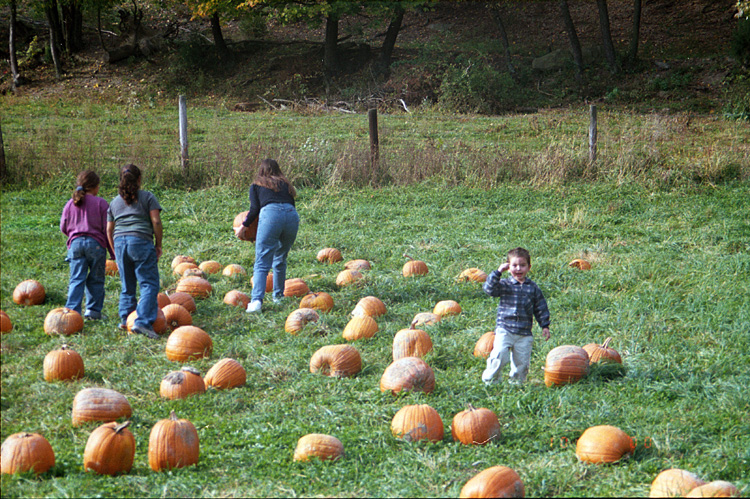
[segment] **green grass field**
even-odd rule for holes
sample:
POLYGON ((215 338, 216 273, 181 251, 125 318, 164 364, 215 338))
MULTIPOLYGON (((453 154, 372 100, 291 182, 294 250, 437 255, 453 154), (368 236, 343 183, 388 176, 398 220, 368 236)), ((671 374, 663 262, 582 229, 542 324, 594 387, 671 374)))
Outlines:
MULTIPOLYGON (((59 216, 75 177, 67 172, 49 186, 4 190, 2 198, 2 308, 12 319, 15 329, 2 337, 2 439, 21 431, 42 433, 55 449, 57 465, 44 475, 1 476, 3 497, 136 496, 140 497, 333 496, 423 497, 457 496, 464 483, 481 469, 500 464, 517 470, 529 496, 647 496, 652 479, 665 468, 680 467, 709 480, 728 480, 750 495, 750 396, 750 227, 748 219, 750 192, 747 182, 709 183, 666 189, 663 185, 625 182, 581 183, 533 188, 518 184, 500 184, 491 191, 453 186, 438 181, 378 189, 301 189, 298 201, 302 229, 289 258, 289 277, 302 277, 312 290, 331 293, 335 307, 296 336, 284 332, 285 317, 300 303, 295 298, 253 317, 221 302, 229 289, 250 290, 249 280, 212 275, 213 296, 199 302, 193 321, 214 338, 212 358, 189 362, 204 374, 219 358, 233 357, 247 369, 247 386, 172 402, 159 398, 161 377, 181 366, 165 359, 164 343, 117 330, 118 278, 108 277, 104 322, 86 323, 83 333, 64 339, 43 333, 46 312, 65 303, 68 279, 64 236, 58 231, 59 216), (521 245, 532 251, 531 274, 546 295, 552 315, 552 340, 544 343, 537 327, 529 382, 524 386, 485 387, 479 378, 485 363, 471 354, 478 337, 493 328, 496 302, 475 285, 454 280, 465 267, 497 268, 508 249, 521 245), (116 478, 83 472, 82 452, 94 424, 71 426, 71 403, 78 390, 94 386, 113 388, 126 396, 133 408, 132 427, 137 446, 134 470, 116 478), (439 300, 458 300, 463 313, 427 328, 435 349, 425 357, 437 380, 435 392, 393 395, 379 391, 379 379, 391 360, 392 337, 418 312, 430 311, 439 300), (368 294, 381 298, 389 309, 372 340, 353 342, 363 358, 363 369, 355 378, 335 379, 309 373, 309 359, 320 346, 345 342, 341 334, 357 301, 368 294), (557 345, 601 342, 610 335, 623 358, 627 373, 613 380, 595 373, 576 385, 547 389, 541 372, 547 352, 557 345), (150 429, 173 410, 197 426, 201 450, 199 465, 157 474, 148 468, 147 449, 150 429), (602 424, 618 426, 633 438, 637 448, 632 458, 613 465, 583 465, 575 457, 575 442, 586 428, 602 424), (402 406, 425 402, 440 412, 447 436, 439 443, 406 443, 391 436, 390 420, 402 406), (494 410, 504 428, 499 440, 484 446, 465 446, 451 440, 451 418, 469 404, 494 410), (66 340, 85 358, 86 378, 70 383, 46 383, 42 376, 42 358, 66 340), (329 433, 343 441, 346 456, 335 463, 292 461, 296 440, 308 433, 329 433), (345 259, 366 258, 374 265, 360 285, 340 289, 334 282, 343 265, 316 262, 319 248, 339 247, 345 259), (38 279, 48 291, 44 305, 22 308, 10 300, 14 286, 25 279, 38 279), (428 276, 407 279, 401 276, 404 251, 428 264, 428 276), (587 258, 593 269, 583 272, 566 266, 574 258, 587 258)), ((146 183, 164 205, 164 254, 159 266, 164 290, 175 286, 169 262, 178 254, 252 268, 254 246, 234 239, 230 224, 235 214, 246 209, 246 188, 215 187, 187 192, 146 183)), ((104 184, 101 195, 110 200, 115 194, 114 183, 104 184)))

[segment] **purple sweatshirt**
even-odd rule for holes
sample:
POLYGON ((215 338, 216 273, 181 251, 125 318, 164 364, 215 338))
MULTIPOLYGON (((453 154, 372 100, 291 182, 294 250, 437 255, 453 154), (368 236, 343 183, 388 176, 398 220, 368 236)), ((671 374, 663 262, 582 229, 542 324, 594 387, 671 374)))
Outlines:
POLYGON ((60 231, 67 236, 67 247, 70 248, 72 240, 78 237, 85 236, 89 236, 98 242, 103 248, 107 249, 112 259, 115 258, 112 248, 110 248, 106 234, 107 212, 109 206, 106 200, 97 196, 86 194, 81 205, 76 207, 72 199, 67 202, 63 210, 60 223, 60 231))

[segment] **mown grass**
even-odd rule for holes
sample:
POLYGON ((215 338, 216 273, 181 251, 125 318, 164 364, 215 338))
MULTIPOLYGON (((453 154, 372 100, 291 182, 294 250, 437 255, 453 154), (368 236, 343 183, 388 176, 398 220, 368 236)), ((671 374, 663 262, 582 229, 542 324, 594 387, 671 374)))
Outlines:
MULTIPOLYGON (((299 303, 294 299, 252 317, 221 302, 229 289, 250 290, 249 280, 212 276, 213 296, 199 302, 193 322, 211 334, 215 345, 212 358, 189 363, 204 373, 219 359, 232 356, 248 370, 247 386, 179 401, 163 401, 157 393, 162 376, 180 366, 165 359, 164 342, 123 334, 116 328, 119 281, 108 277, 104 323, 87 323, 83 333, 66 339, 85 358, 87 377, 72 383, 46 383, 42 377, 43 356, 64 340, 45 336, 42 326, 46 312, 65 303, 68 273, 58 221, 74 175, 67 172, 44 188, 7 190, 2 197, 2 307, 14 321, 14 331, 2 337, 2 438, 19 431, 39 431, 49 439, 57 455, 57 466, 42 476, 2 476, 3 496, 203 496, 456 496, 471 475, 496 463, 512 467, 523 477, 528 496, 645 496, 656 473, 671 466, 687 469, 708 480, 727 479, 748 494, 750 454, 748 331, 750 327, 750 233, 747 183, 693 185, 670 189, 633 183, 586 183, 540 187, 505 183, 493 189, 458 187, 436 180, 405 187, 345 189, 333 184, 324 189, 302 188, 298 202, 303 225, 290 257, 289 277, 303 277, 312 290, 330 292, 336 307, 296 337, 283 331, 285 318, 299 303), (553 316, 551 341, 535 341, 529 384, 486 388, 479 379, 485 362, 472 356, 475 340, 494 325, 495 300, 483 294, 478 285, 454 282, 460 271, 467 267, 496 268, 507 249, 521 245, 531 249, 532 277, 544 290, 553 316), (124 477, 99 477, 82 471, 82 452, 93 425, 71 427, 70 408, 77 390, 102 385, 125 393, 133 407, 132 427, 137 443, 135 468, 124 477), (417 312, 428 311, 441 299, 457 299, 464 311, 428 329, 436 348, 425 359, 436 373, 437 389, 430 395, 415 393, 397 397, 379 392, 379 378, 391 359, 392 338, 417 312), (340 335, 357 300, 366 295, 379 296, 389 307, 374 338, 353 343, 363 357, 363 371, 354 378, 337 380, 308 373, 309 358, 322 345, 345 342, 340 335), (625 376, 612 379, 595 373, 575 386, 545 388, 541 369, 547 352, 556 345, 599 342, 610 335, 628 370, 625 376), (150 471, 146 458, 149 429, 172 410, 196 424, 202 445, 199 465, 164 473, 150 471), (635 456, 617 465, 596 466, 576 462, 574 442, 587 427, 599 424, 617 425, 637 441, 635 456), (391 437, 390 420, 400 407, 427 402, 441 414, 447 434, 442 442, 409 444, 391 437), (450 439, 450 420, 469 403, 496 411, 504 428, 500 441, 481 447, 466 447, 450 439), (330 433, 344 442, 346 458, 334 463, 295 463, 291 457, 298 437, 311 432, 330 433), (366 258, 374 264, 361 285, 339 289, 334 282, 342 264, 324 265, 314 259, 319 248, 337 246, 347 259, 366 258), (10 300, 15 284, 30 277, 42 281, 49 295, 44 305, 21 309, 10 300), (407 280, 400 275, 404 252, 429 264, 430 274, 407 280), (588 259, 594 268, 585 273, 566 266, 577 256, 588 259)), ((187 192, 147 183, 164 205, 165 253, 160 263, 163 288, 175 286, 169 263, 177 253, 252 267, 254 246, 235 240, 229 227, 234 215, 246 208, 246 190, 225 185, 187 192)), ((113 182, 105 183, 101 194, 108 199, 115 195, 113 182)))

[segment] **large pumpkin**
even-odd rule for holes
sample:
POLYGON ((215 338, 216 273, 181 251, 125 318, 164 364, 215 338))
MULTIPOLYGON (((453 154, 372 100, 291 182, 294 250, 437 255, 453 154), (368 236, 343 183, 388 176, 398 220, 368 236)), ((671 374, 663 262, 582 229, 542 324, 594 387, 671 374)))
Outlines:
POLYGON ((368 260, 364 259, 355 259, 348 261, 344 264, 344 268, 350 270, 356 270, 360 271, 365 270, 371 270, 371 264, 368 260))
MULTIPOLYGON (((158 334, 162 334, 167 331, 167 322, 165 313, 163 309, 157 308, 157 316, 154 322, 151 324, 151 328, 158 334)), ((135 325, 135 321, 138 317, 137 310, 135 310, 129 314, 127 318, 126 325, 127 329, 130 334, 135 334, 133 330, 135 325)))
POLYGON ((503 466, 493 466, 482 471, 470 479, 462 488, 460 492, 460 498, 520 498, 525 497, 525 487, 519 475, 513 469, 503 466))
POLYGON ((405 277, 426 275, 429 271, 427 266, 425 262, 418 260, 411 259, 405 263, 402 269, 402 275, 405 277))
POLYGON ((230 358, 223 358, 211 367, 205 376, 204 381, 207 388, 211 387, 219 389, 228 389, 245 386, 247 377, 246 371, 238 361, 230 358))
POLYGON ((364 275, 358 270, 354 269, 346 269, 338 273, 336 280, 336 284, 341 287, 344 287, 355 283, 363 279, 364 275))
POLYGON ((166 356, 170 361, 181 362, 197 359, 210 357, 213 346, 212 338, 203 330, 194 326, 183 326, 173 330, 166 342, 165 351, 166 356))
POLYGON ((216 274, 222 271, 224 267, 219 262, 212 260, 208 260, 200 263, 198 268, 207 274, 216 274))
POLYGON ((443 422, 436 410, 427 404, 420 405, 408 405, 403 407, 394 415, 391 425, 391 430, 393 435, 408 442, 412 442, 425 439, 435 442, 442 441, 444 434, 443 422))
POLYGON ((481 336, 475 345, 473 355, 477 357, 486 358, 490 355, 494 345, 495 333, 494 331, 489 331, 481 336))
POLYGON ((291 334, 296 334, 302 330, 309 322, 316 322, 320 319, 317 311, 311 308, 299 308, 290 313, 285 322, 285 331, 291 334))
POLYGON ((443 317, 460 314, 462 310, 460 305, 456 301, 452 300, 444 300, 437 303, 433 309, 433 313, 441 317, 443 317))
POLYGON ((561 385, 577 382, 586 376, 589 371, 589 359, 588 355, 584 349, 580 347, 571 345, 564 345, 553 348, 547 355, 544 370, 544 381, 546 386, 561 385))
POLYGON ((171 294, 170 293, 169 298, 171 303, 178 304, 184 307, 188 312, 192 314, 197 311, 197 307, 194 299, 192 295, 188 293, 184 292, 175 292, 171 294))
POLYGON ((583 348, 589 356, 589 361, 591 365, 598 362, 605 363, 622 363, 621 357, 617 351, 609 346, 612 339, 613 338, 609 337, 601 345, 594 343, 587 344, 583 348))
POLYGON ((195 276, 187 276, 189 277, 184 277, 178 281, 176 288, 176 292, 184 292, 190 295, 195 299, 207 298, 212 293, 212 287, 209 281, 203 278, 195 276))
POLYGON ((578 440, 576 447, 576 455, 580 461, 596 464, 603 463, 612 463, 630 455, 635 449, 633 441, 625 432, 616 427, 608 425, 601 425, 587 428, 578 440))
POLYGON ((698 486, 684 496, 690 498, 713 497, 740 497, 740 492, 736 486, 729 482, 721 480, 717 480, 698 486))
POLYGON ((308 461, 312 458, 317 458, 321 460, 336 460, 343 456, 344 452, 344 448, 342 442, 335 437, 329 435, 313 433, 304 436, 299 439, 296 446, 293 457, 294 461, 308 461))
POLYGON ((205 383, 198 370, 188 366, 184 366, 178 371, 173 371, 167 374, 162 380, 160 386, 160 396, 172 400, 185 398, 191 395, 204 393, 206 389, 205 383))
POLYGON ((655 498, 668 497, 683 497, 695 488, 705 484, 706 482, 693 473, 685 470, 673 468, 663 471, 656 476, 651 485, 649 497, 655 498))
POLYGON ((310 292, 308 285, 300 278, 294 278, 285 280, 284 296, 289 297, 291 296, 296 297, 300 297, 304 296, 310 292))
POLYGON ((433 349, 432 341, 428 333, 420 329, 403 329, 398 331, 394 337, 392 351, 393 360, 395 361, 405 357, 422 357, 433 349))
POLYGON ((51 351, 45 356, 43 363, 43 376, 46 381, 55 381, 74 380, 84 376, 84 363, 82 358, 77 352, 66 345, 62 345, 60 349, 51 351))
POLYGON ((467 409, 456 414, 453 419, 451 429, 453 439, 467 445, 483 445, 499 437, 501 429, 499 421, 495 413, 486 408, 474 408, 470 403, 467 409))
POLYGON ((132 414, 132 409, 126 397, 115 390, 104 388, 86 388, 78 392, 73 400, 72 421, 73 426, 78 426, 83 423, 93 421, 111 422, 121 418, 130 418, 132 414))
POLYGON ((433 371, 425 361, 417 357, 405 357, 395 361, 387 367, 382 376, 380 382, 380 387, 381 391, 390 391, 395 395, 402 391, 420 391, 426 393, 431 393, 435 387, 435 379, 433 371))
POLYGON ((167 470, 197 464, 199 459, 199 437, 195 427, 188 419, 178 419, 174 411, 172 411, 169 418, 158 421, 151 431, 149 440, 148 451, 149 465, 153 471, 167 470))
POLYGON ((237 264, 230 264, 225 266, 222 272, 222 275, 228 277, 238 277, 247 275, 246 270, 241 265, 237 264))
POLYGON ((322 248, 317 254, 317 260, 322 263, 335 263, 343 260, 341 252, 335 248, 322 248))
POLYGON ((49 335, 57 334, 66 336, 74 334, 81 331, 84 325, 83 317, 77 311, 64 307, 52 309, 47 315, 44 322, 44 332, 49 335))
POLYGON ((317 292, 313 293, 309 293, 302 297, 299 307, 302 308, 310 308, 322 311, 323 312, 327 312, 333 309, 334 303, 333 299, 330 294, 323 292, 317 292))
POLYGON ((374 318, 385 314, 387 311, 385 304, 378 298, 374 296, 366 296, 359 300, 352 312, 352 316, 357 316, 366 315, 374 318))
POLYGON ((31 280, 25 280, 18 284, 14 290, 12 297, 14 302, 19 305, 26 306, 37 305, 41 304, 45 301, 46 295, 45 288, 38 281, 29 279, 31 280))
POLYGON ((128 428, 130 421, 122 423, 112 422, 101 425, 90 434, 84 450, 83 461, 84 470, 112 476, 129 472, 132 468, 135 455, 135 437, 128 428))
POLYGON ((323 346, 314 353, 310 361, 310 372, 313 373, 319 372, 332 377, 345 377, 352 376, 360 372, 362 364, 361 357, 358 351, 351 345, 343 344, 345 345, 333 345, 323 346))
POLYGON ((468 268, 461 272, 457 280, 460 282, 468 281, 479 282, 485 282, 488 276, 487 273, 478 268, 468 268))
POLYGON ((242 292, 238 290, 231 290, 226 293, 223 299, 223 303, 232 306, 241 306, 244 310, 251 301, 249 296, 242 292))
POLYGON ((22 432, 12 434, 5 439, 0 447, 0 470, 2 474, 24 473, 30 471, 38 474, 48 471, 55 463, 55 455, 52 447, 47 439, 38 433, 30 433, 22 432))
POLYGON ((356 316, 352 317, 345 327, 342 336, 348 341, 354 341, 360 339, 368 339, 373 337, 378 330, 377 322, 371 317, 364 315, 362 316, 356 316))
MULTIPOLYGON (((249 227, 248 226, 249 231, 245 237, 240 238, 241 240, 254 242, 257 236, 258 218, 256 217, 251 223, 249 227)), ((247 216, 248 212, 247 210, 236 215, 233 221, 233 229, 239 228, 243 223, 247 216)))
POLYGON ((167 329, 171 331, 179 327, 187 325, 192 325, 192 317, 189 311, 181 305, 177 304, 169 304, 162 309, 164 316, 167 329))
POLYGON ((4 311, 0 310, 0 333, 3 334, 10 332, 13 328, 12 322, 8 315, 4 311))

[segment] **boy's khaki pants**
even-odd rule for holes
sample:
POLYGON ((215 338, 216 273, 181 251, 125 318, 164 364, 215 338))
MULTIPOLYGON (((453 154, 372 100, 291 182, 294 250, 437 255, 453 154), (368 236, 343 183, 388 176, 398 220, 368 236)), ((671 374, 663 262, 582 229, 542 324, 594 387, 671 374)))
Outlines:
POLYGON ((490 383, 494 382, 498 379, 503 368, 510 360, 511 364, 511 368, 509 376, 510 379, 517 382, 525 382, 528 374, 532 349, 533 339, 533 335, 523 335, 513 334, 501 329, 497 329, 493 344, 493 348, 487 360, 487 366, 482 375, 482 380, 486 383, 490 383))

